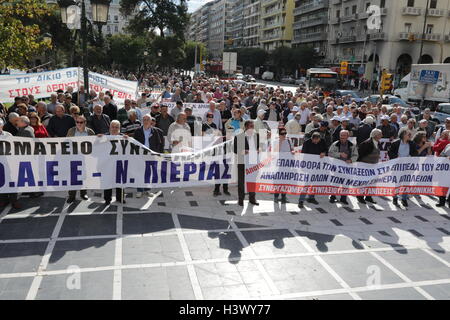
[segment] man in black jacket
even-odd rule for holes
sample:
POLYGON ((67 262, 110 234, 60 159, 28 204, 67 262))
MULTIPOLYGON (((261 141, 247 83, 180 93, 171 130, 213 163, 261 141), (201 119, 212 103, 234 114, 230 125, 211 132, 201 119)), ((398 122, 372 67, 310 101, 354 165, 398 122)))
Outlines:
POLYGON ((307 140, 311 139, 314 133, 318 133, 320 134, 321 142, 322 140, 325 144, 327 150, 328 150, 332 143, 332 137, 329 128, 329 123, 326 121, 322 121, 320 124, 319 128, 313 129, 312 131, 305 135, 305 137, 307 140))
POLYGON ((3 131, 9 132, 11 135, 15 136, 17 133, 18 132, 17 123, 19 120, 19 116, 17 113, 13 112, 10 112, 8 116, 8 120, 4 126, 3 129, 3 131))
MULTIPOLYGON (((238 203, 240 207, 244 205, 245 191, 245 155, 249 155, 253 158, 258 153, 259 145, 259 135, 254 132, 254 124, 252 120, 247 120, 244 125, 245 131, 235 136, 234 141, 234 152, 237 156, 238 176, 238 195, 239 199, 238 203), (249 154, 254 153, 256 154, 249 154)), ((258 206, 259 204, 256 200, 256 192, 249 192, 249 200, 251 204, 258 206)))
MULTIPOLYGON (((316 132, 311 135, 311 139, 307 140, 304 144, 302 148, 302 154, 319 155, 322 159, 326 156, 328 149, 325 141, 321 138, 321 134, 318 132, 316 132)), ((298 207, 303 210, 304 207, 304 202, 308 195, 301 194, 299 198, 299 202, 298 207)), ((309 195, 307 201, 309 203, 317 205, 319 204, 313 195, 309 195)))
POLYGON ((375 121, 373 117, 368 116, 364 119, 362 123, 358 128, 356 132, 357 145, 358 144, 360 144, 370 138, 370 135, 374 127, 373 125, 375 121))
POLYGON ((107 134, 109 131, 110 124, 111 122, 110 118, 106 115, 102 113, 102 106, 100 105, 95 105, 93 109, 93 115, 91 119, 90 127, 97 135, 100 134, 107 134))
POLYGON ((117 119, 118 111, 118 109, 116 105, 114 104, 109 96, 105 95, 104 100, 105 104, 103 107, 103 113, 109 117, 111 121, 117 119))
MULTIPOLYGON (((134 134, 134 139, 144 145, 151 150, 157 153, 164 153, 164 138, 162 130, 156 127, 155 128, 156 120, 148 114, 143 116, 143 126, 136 130, 134 134)), ((138 199, 142 197, 143 193, 145 193, 149 196, 153 196, 149 188, 138 188, 136 196, 138 199)))
MULTIPOLYGON (((369 139, 363 142, 359 145, 358 152, 359 156, 358 161, 359 162, 370 164, 376 164, 379 162, 381 153, 379 148, 380 144, 380 140, 382 139, 382 132, 378 129, 374 129, 371 133, 369 139)), ((368 202, 375 204, 376 203, 371 196, 363 197, 365 196, 357 196, 358 201, 362 204, 366 204, 368 202)))
POLYGON ((66 137, 69 130, 70 129, 76 126, 75 119, 71 116, 65 114, 65 110, 64 106, 60 104, 56 106, 55 111, 56 115, 51 118, 47 127, 47 130, 51 138, 52 137, 66 137))

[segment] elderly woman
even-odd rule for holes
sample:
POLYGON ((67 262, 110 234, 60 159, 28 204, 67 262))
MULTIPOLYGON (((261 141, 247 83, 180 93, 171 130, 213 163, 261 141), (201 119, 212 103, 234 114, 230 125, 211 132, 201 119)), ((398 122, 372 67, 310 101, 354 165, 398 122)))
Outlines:
POLYGON ((434 151, 436 156, 440 156, 440 155, 450 143, 450 130, 447 130, 443 131, 440 137, 436 142, 433 148, 433 152, 434 151))
POLYGON ((41 122, 40 118, 36 112, 32 112, 29 116, 30 122, 31 127, 34 129, 35 137, 38 138, 48 138, 49 136, 48 132, 47 132, 46 128, 41 122))

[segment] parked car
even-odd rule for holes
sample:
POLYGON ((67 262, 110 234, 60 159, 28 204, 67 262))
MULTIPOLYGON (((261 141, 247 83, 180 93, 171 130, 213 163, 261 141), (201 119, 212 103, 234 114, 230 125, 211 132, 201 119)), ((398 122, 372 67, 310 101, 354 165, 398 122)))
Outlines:
POLYGON ((364 102, 365 100, 365 99, 360 97, 355 91, 347 90, 336 90, 335 94, 337 98, 338 97, 345 97, 349 95, 350 95, 352 99, 356 101, 358 104, 364 102))
POLYGON ((244 80, 244 75, 241 73, 237 73, 234 75, 234 79, 235 78, 238 80, 244 80))
MULTIPOLYGON (((389 105, 398 104, 403 107, 406 108, 411 108, 412 106, 400 98, 396 96, 392 95, 383 95, 383 96, 386 101, 387 98, 389 105)), ((370 101, 370 102, 375 104, 379 102, 380 98, 380 95, 371 95, 364 100, 366 101, 370 101)))
POLYGON ((302 77, 300 78, 295 80, 295 84, 298 85, 306 85, 306 77, 302 77))
POLYGON ((245 75, 243 79, 244 81, 249 82, 256 82, 256 79, 251 75, 245 75))
POLYGON ((285 76, 281 78, 281 82, 289 84, 295 84, 295 79, 293 77, 289 76, 285 76))
POLYGON ((449 116, 450 118, 450 103, 442 103, 437 106, 436 110, 432 115, 432 120, 439 124, 444 123, 449 116))
POLYGON ((263 73, 261 78, 263 79, 261 80, 265 80, 272 81, 274 78, 274 73, 272 72, 267 71, 263 73))

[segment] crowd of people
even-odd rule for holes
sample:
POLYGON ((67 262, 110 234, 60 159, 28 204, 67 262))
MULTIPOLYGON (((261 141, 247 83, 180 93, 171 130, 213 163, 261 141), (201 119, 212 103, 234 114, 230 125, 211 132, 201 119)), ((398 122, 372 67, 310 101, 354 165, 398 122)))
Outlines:
MULTIPOLYGON (((390 139, 389 158, 435 156, 450 157, 450 117, 441 128, 432 121, 430 110, 426 110, 419 116, 398 105, 385 105, 381 102, 374 104, 369 101, 358 104, 352 97, 325 96, 320 88, 298 87, 295 92, 253 83, 246 84, 214 78, 188 76, 176 74, 165 75, 155 74, 144 74, 142 81, 145 88, 137 100, 127 99, 119 106, 111 92, 107 91, 98 93, 92 90, 87 92, 82 85, 76 93, 72 88, 52 94, 49 101, 36 101, 33 96, 16 97, 14 103, 7 109, 0 103, 0 138, 11 136, 33 138, 117 135, 132 137, 155 152, 181 152, 192 147, 194 137, 213 136, 224 140, 243 138, 245 142, 240 151, 235 143, 235 153, 239 156, 260 150, 261 136, 276 124, 277 134, 264 137, 272 141, 273 152, 296 152, 287 136, 304 136, 303 153, 335 158, 349 163, 360 162, 371 164, 380 162, 380 139, 390 139), (187 103, 201 103, 210 105, 203 115, 195 114, 187 103), (156 98, 153 92, 155 88, 161 90, 156 98), (176 103, 175 107, 169 108, 167 102, 176 103)), ((238 191, 239 205, 243 205, 245 192, 245 168, 242 162, 238 162, 238 191)), ((14 208, 21 208, 17 194, 2 194, 0 198, 0 207, 11 203, 14 208)), ((298 200, 299 207, 304 208, 304 202, 319 204, 314 196, 302 195, 298 200)), ((137 189, 136 197, 152 196, 150 189, 137 189)), ((116 189, 116 201, 125 202, 124 189, 116 189)), ((105 190, 104 197, 106 204, 112 203, 112 190, 105 190)), ((372 197, 357 197, 360 203, 377 203, 372 197)), ((440 197, 438 206, 450 205, 450 197, 440 197)), ((76 191, 70 191, 66 202, 71 203, 75 201, 76 191)), ((255 193, 249 193, 250 203, 258 206, 255 193)), ((402 206, 408 207, 408 195, 401 195, 402 206)), ((213 192, 216 197, 221 195, 220 185, 216 185, 213 192)), ((222 185, 224 194, 230 196, 228 185, 222 185)), ((80 191, 80 199, 88 199, 86 191, 80 191)), ((43 193, 30 193, 29 197, 40 197, 43 193)), ((348 204, 347 196, 339 199, 341 203, 348 204)), ((286 194, 281 196, 281 202, 288 202, 286 194)), ((280 201, 280 194, 274 194, 274 201, 280 201)), ((333 203, 338 201, 335 195, 328 200, 333 203)), ((399 205, 398 198, 394 197, 394 204, 399 205)))

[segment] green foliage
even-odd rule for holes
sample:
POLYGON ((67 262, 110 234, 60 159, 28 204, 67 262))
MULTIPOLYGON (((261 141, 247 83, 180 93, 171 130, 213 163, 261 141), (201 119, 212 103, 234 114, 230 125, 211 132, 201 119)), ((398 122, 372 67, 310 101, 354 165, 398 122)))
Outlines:
POLYGON ((22 0, 20 1, 0 0, 0 67, 4 67, 20 69, 25 69, 29 60, 33 57, 51 46, 51 44, 43 40, 41 30, 38 24, 34 23, 36 19, 41 19, 50 15, 50 11, 47 6, 45 0, 22 0))
POLYGON ((184 44, 184 47, 185 57, 181 62, 180 67, 186 70, 191 70, 195 67, 194 63, 195 57, 195 48, 197 45, 197 63, 201 62, 200 61, 200 49, 202 52, 202 58, 204 59, 209 56, 208 55, 206 47, 203 43, 200 43, 189 41, 184 44))
POLYGON ((142 37, 137 37, 129 35, 120 34, 111 36, 107 40, 109 49, 107 55, 110 63, 115 65, 119 68, 123 70, 130 71, 138 69, 143 62, 143 54, 147 46, 147 42, 146 38, 142 37))
POLYGON ((259 48, 239 48, 239 49, 232 50, 238 53, 237 60, 237 64, 245 68, 249 67, 253 69, 257 67, 263 66, 266 62, 269 56, 268 52, 263 49, 259 48))
POLYGON ((271 60, 272 64, 279 73, 283 73, 294 74, 296 69, 301 68, 307 69, 316 65, 319 59, 316 52, 313 47, 305 46, 302 46, 294 48, 284 47, 280 47, 274 50, 270 55, 271 60))
POLYGON ((158 30, 161 37, 165 37, 167 31, 169 31, 180 39, 184 39, 184 32, 188 22, 189 21, 187 11, 187 0, 121 0, 121 12, 125 14, 129 14, 138 8, 138 13, 130 22, 128 27, 129 31, 136 35, 142 34, 142 30, 154 31, 158 30))

